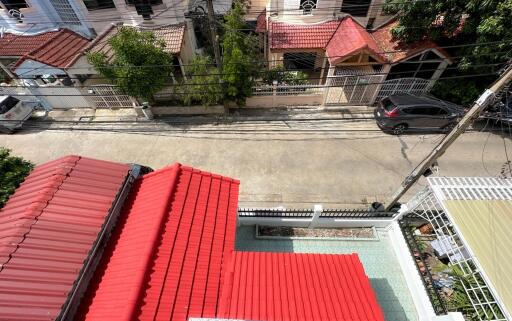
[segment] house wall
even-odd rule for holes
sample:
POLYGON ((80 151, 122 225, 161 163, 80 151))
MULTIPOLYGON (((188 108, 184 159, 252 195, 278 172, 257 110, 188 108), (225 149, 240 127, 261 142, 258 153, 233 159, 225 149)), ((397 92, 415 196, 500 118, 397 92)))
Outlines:
MULTIPOLYGON (((199 5, 205 7, 206 3, 202 1, 192 0, 181 1, 169 0, 163 0, 161 5, 152 6, 155 18, 149 22, 143 20, 142 16, 138 15, 134 6, 127 5, 124 0, 113 0, 115 8, 109 8, 89 11, 82 0, 68 0, 74 2, 79 8, 81 12, 89 22, 90 25, 98 34, 113 22, 124 22, 125 24, 138 25, 143 24, 154 25, 175 24, 180 23, 185 21, 184 13, 199 5)), ((225 13, 231 7, 231 0, 214 2, 214 11, 217 13, 225 13)))
MULTIPOLYGON (((313 9, 312 14, 304 15, 300 7, 301 0, 268 0, 271 1, 268 7, 271 12, 277 11, 278 15, 271 18, 274 21, 280 21, 292 23, 315 23, 333 19, 333 18, 342 16, 346 14, 340 12, 342 6, 343 0, 317 0, 316 9, 313 9)), ((371 4, 366 17, 352 17, 358 22, 365 27, 370 18, 375 18, 374 27, 388 20, 392 16, 383 14, 382 9, 383 0, 373 0, 371 4)))

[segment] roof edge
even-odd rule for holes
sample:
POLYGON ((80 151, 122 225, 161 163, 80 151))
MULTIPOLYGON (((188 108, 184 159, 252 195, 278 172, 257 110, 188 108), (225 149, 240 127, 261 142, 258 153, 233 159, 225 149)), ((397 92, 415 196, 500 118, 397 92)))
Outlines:
POLYGON ((80 305, 80 303, 101 260, 103 252, 117 223, 126 200, 129 195, 135 180, 141 176, 145 170, 143 166, 133 164, 128 171, 124 181, 112 203, 113 204, 105 218, 104 224, 102 226, 80 271, 66 300, 61 309, 59 314, 55 320, 60 321, 69 320, 73 320, 80 305))

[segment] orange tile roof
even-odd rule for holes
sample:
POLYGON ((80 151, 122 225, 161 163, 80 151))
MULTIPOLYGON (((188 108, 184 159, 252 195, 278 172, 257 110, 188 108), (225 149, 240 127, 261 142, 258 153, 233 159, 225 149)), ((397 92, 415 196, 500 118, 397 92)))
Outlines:
POLYGON ((428 49, 434 49, 451 61, 450 56, 445 50, 441 48, 433 41, 428 39, 410 44, 405 44, 393 38, 391 31, 394 27, 398 25, 398 20, 393 20, 388 23, 380 27, 372 32, 371 35, 387 58, 388 61, 392 63, 398 62, 428 49))
POLYGON ((381 54, 382 49, 377 44, 375 41, 367 31, 350 17, 347 17, 341 21, 337 29, 332 37, 326 47, 326 52, 331 64, 336 64, 359 52, 365 51, 371 54, 378 62, 386 62, 386 57, 381 54))
POLYGON ((27 36, 25 35, 18 35, 10 33, 4 33, 0 38, 0 56, 5 57, 5 56, 12 57, 20 57, 26 55, 48 41, 54 37, 59 31, 52 31, 43 33, 40 34, 27 36))
POLYGON ((290 24, 282 22, 269 22, 269 31, 270 50, 276 52, 297 49, 303 50, 312 49, 324 49, 331 64, 336 64, 348 58, 352 55, 362 52, 369 53, 378 61, 382 63, 388 62, 393 63, 403 60, 425 50, 434 49, 450 60, 448 53, 431 40, 427 40, 411 44, 403 44, 392 37, 391 30, 398 22, 392 21, 376 30, 370 32, 365 29, 350 16, 344 18, 315 24, 290 24))

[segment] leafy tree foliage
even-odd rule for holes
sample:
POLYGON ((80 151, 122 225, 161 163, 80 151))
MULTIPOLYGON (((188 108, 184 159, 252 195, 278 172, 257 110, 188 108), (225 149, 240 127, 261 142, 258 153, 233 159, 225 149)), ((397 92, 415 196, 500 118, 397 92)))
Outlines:
POLYGON ((180 96, 183 97, 183 102, 187 105, 198 104, 198 103, 204 106, 208 106, 221 103, 223 98, 222 89, 220 82, 220 76, 217 69, 213 67, 213 61, 207 56, 197 55, 192 62, 186 69, 186 72, 189 76, 188 80, 184 81, 185 86, 174 87, 181 90, 180 96))
POLYGON ((121 27, 118 33, 107 41, 112 48, 114 53, 114 57, 112 61, 108 61, 106 55, 102 53, 89 53, 87 57, 89 62, 105 77, 111 80, 125 94, 146 100, 151 100, 154 94, 162 89, 168 82, 170 73, 172 72, 172 56, 164 51, 165 43, 157 39, 153 33, 149 31, 141 31, 131 27, 121 27))
POLYGON ((33 168, 33 164, 19 157, 11 156, 9 150, 4 148, 0 147, 0 209, 6 203, 9 197, 21 183, 33 168))
POLYGON ((291 85, 304 85, 308 83, 307 80, 308 77, 307 74, 301 71, 286 71, 283 66, 278 66, 271 69, 266 72, 263 78, 263 82, 264 82, 268 85, 272 85, 275 80, 278 84, 291 85))
MULTIPOLYGON (((398 13, 399 26, 392 30, 393 35, 397 38, 406 42, 420 41, 428 37, 445 46, 465 46, 448 48, 449 53, 456 58, 458 70, 451 74, 446 74, 442 76, 486 74, 495 72, 500 66, 492 65, 505 62, 512 56, 512 0, 443 0, 421 1, 407 1, 387 0, 385 10, 389 13, 398 13)), ((478 94, 496 78, 494 75, 487 77, 470 77, 463 79, 443 80, 434 90, 434 94, 446 98, 450 97, 460 103, 474 100, 478 94), (464 89, 471 88, 469 92, 464 89), (447 86, 443 86, 446 82, 447 86)))
POLYGON ((233 101, 244 106, 246 97, 250 96, 252 92, 251 89, 253 85, 253 77, 259 64, 254 64, 256 51, 255 44, 259 42, 255 36, 243 33, 241 30, 245 28, 244 12, 243 5, 240 1, 235 1, 232 8, 225 16, 225 21, 223 25, 224 33, 221 44, 223 51, 223 77, 222 77, 225 93, 225 100, 233 101))

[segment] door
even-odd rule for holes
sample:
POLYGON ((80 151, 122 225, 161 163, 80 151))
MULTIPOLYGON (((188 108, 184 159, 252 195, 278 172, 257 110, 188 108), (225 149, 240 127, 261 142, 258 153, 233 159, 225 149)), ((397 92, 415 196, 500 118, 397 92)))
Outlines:
POLYGON ((448 111, 441 107, 437 106, 425 106, 426 110, 427 116, 425 119, 425 127, 437 128, 441 128, 444 127, 450 123, 450 116, 448 112, 448 111))

